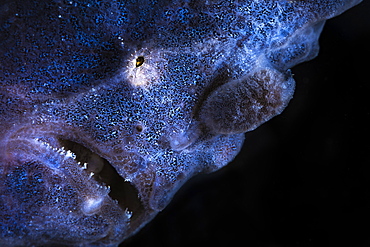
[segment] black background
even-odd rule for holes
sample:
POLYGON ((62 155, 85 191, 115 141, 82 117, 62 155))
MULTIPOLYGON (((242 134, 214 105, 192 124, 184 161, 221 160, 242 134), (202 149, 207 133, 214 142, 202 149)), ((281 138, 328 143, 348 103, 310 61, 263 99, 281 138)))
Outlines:
POLYGON ((370 0, 364 2, 338 17, 327 22, 320 39, 321 50, 319 56, 313 60, 299 65, 292 69, 297 86, 294 98, 283 113, 251 133, 247 133, 244 147, 235 160, 226 167, 215 173, 194 178, 179 191, 169 206, 141 231, 121 245, 125 247, 147 246, 156 247, 200 245, 215 246, 243 246, 262 247, 293 246, 301 247, 314 246, 342 246, 355 247, 370 246, 370 85, 369 75, 370 67, 370 0))

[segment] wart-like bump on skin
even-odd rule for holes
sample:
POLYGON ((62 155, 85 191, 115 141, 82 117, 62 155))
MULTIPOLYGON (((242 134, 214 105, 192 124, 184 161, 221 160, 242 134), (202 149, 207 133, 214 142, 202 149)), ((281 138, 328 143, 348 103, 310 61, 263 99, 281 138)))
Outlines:
POLYGON ((15 0, 0 1, 0 246, 116 246, 137 232, 167 206, 178 189, 188 180, 197 174, 216 171, 231 162, 243 146, 245 132, 251 131, 283 111, 293 96, 295 83, 289 69, 295 65, 314 58, 318 53, 318 39, 325 21, 358 4, 361 0, 307 0, 303 1, 263 0, 164 1, 78 0, 68 1, 15 0))

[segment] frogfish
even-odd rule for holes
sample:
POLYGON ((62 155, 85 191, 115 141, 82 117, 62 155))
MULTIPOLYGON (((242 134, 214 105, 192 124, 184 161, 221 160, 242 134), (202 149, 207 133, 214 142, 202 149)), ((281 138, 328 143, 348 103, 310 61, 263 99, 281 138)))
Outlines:
POLYGON ((0 246, 116 246, 134 234, 166 207, 178 189, 195 174, 213 172, 227 165, 239 152, 243 144, 245 132, 251 131, 283 111, 293 96, 295 84, 290 68, 317 56, 319 49, 318 39, 326 20, 335 16, 358 4, 359 0, 1 0, 0 8, 0 246))

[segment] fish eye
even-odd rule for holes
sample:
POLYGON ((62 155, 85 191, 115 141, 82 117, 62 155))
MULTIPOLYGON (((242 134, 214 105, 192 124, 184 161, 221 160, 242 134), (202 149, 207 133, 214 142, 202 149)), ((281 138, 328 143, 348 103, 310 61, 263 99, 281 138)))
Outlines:
POLYGON ((144 62, 145 61, 143 56, 138 56, 136 59, 136 67, 140 67, 144 62))

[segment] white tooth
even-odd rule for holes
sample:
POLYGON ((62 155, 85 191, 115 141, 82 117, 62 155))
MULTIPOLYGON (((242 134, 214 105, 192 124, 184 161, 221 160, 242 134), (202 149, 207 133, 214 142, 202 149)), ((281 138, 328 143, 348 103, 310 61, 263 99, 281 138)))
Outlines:
POLYGON ((125 210, 125 212, 124 212, 128 219, 130 219, 131 218, 133 213, 131 212, 133 211, 129 211, 127 207, 125 210))
MULTIPOLYGON (((87 169, 87 165, 89 164, 85 163, 83 165, 83 169, 87 170, 85 169, 87 169)), ((80 163, 80 162, 79 161, 79 163, 80 163)))
POLYGON ((65 155, 66 158, 71 158, 76 159, 76 155, 72 152, 69 150, 68 150, 65 155))

